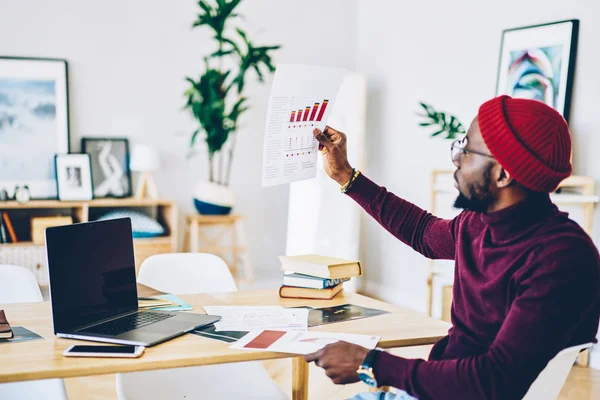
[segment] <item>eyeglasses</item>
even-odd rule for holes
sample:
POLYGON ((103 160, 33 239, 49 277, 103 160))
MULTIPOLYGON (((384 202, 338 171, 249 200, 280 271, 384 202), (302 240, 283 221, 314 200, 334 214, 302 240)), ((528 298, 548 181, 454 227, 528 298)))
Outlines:
POLYGON ((495 159, 495 157, 491 155, 467 149, 466 148, 468 141, 466 136, 461 139, 455 140, 451 145, 451 159, 455 164, 459 163, 460 159, 460 154, 468 154, 470 153, 495 159))

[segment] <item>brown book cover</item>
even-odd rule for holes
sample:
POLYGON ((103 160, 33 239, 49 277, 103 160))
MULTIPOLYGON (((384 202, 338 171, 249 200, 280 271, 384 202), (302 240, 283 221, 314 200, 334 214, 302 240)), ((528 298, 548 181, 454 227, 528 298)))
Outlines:
POLYGON ((2 217, 4 221, 4 222, 12 243, 17 243, 17 238, 11 221, 9 217, 7 212, 2 212, 2 217))
POLYGON ((13 333, 11 328, 6 318, 4 310, 0 310, 0 338, 7 339, 9 339, 13 337, 13 333))
POLYGON ((292 298, 315 299, 322 299, 327 300, 331 299, 337 295, 343 288, 343 282, 331 288, 325 289, 318 289, 306 288, 287 286, 281 286, 279 291, 280 297, 285 298, 292 298))

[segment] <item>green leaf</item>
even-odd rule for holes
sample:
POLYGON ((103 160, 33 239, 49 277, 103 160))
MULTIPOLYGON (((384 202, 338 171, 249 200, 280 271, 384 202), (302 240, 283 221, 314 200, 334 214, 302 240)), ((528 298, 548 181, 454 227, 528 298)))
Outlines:
POLYGON ((234 50, 218 50, 210 55, 210 57, 220 57, 234 53, 234 50))
POLYGON ((236 28, 236 30, 239 36, 243 39, 245 43, 248 43, 248 41, 246 33, 239 28, 236 28))
POLYGON ((443 130, 440 130, 430 135, 433 137, 434 137, 446 131, 442 129, 443 130))
POLYGON ((264 80, 262 72, 260 70, 258 65, 256 64, 255 63, 254 68, 257 74, 260 81, 260 82, 264 82, 264 80))
POLYGON ((194 147, 197 136, 199 134, 200 130, 199 129, 194 131, 191 137, 190 143, 190 147, 194 147))
POLYGON ((418 126, 427 127, 425 126, 430 126, 436 124, 433 122, 423 122, 418 124, 420 125, 418 126))

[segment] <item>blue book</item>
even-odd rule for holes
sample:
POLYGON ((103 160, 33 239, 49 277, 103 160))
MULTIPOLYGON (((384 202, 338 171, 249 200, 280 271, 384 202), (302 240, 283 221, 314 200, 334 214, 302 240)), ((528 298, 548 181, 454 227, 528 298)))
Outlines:
POLYGON ((286 286, 302 287, 304 288, 323 289, 330 288, 347 281, 351 279, 349 277, 343 278, 324 278, 294 273, 292 274, 287 274, 283 275, 283 285, 286 286))

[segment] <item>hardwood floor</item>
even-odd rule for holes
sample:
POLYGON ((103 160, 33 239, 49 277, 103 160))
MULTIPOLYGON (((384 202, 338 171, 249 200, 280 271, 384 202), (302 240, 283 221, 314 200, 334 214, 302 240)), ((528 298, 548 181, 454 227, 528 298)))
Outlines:
MULTIPOLYGON (((98 376, 81 378, 71 378, 65 380, 70 400, 116 400, 115 375, 98 376)), ((585 400, 600 399, 600 370, 574 366, 557 400, 585 400)), ((361 383, 343 386, 334 385, 325 375, 321 369, 311 364, 310 373, 309 399, 316 400, 344 399, 362 391, 367 391, 367 387, 361 383)), ((264 362, 265 367, 274 379, 287 393, 291 395, 291 360, 272 360, 264 362)), ((421 346, 412 348, 396 349, 391 353, 405 357, 426 357, 431 346, 421 346)))

